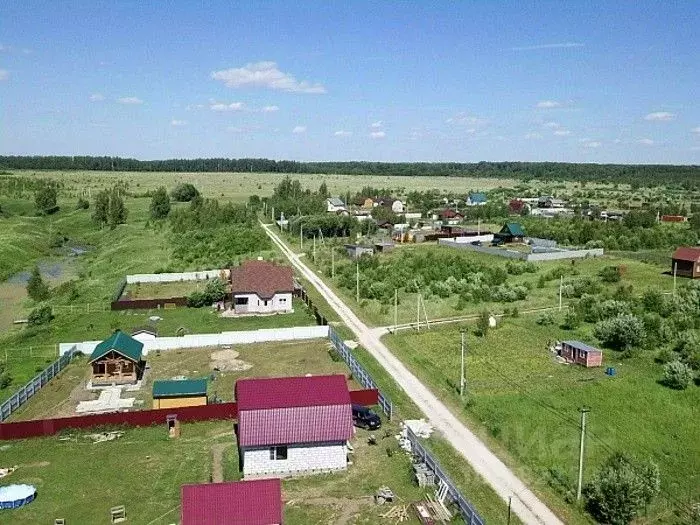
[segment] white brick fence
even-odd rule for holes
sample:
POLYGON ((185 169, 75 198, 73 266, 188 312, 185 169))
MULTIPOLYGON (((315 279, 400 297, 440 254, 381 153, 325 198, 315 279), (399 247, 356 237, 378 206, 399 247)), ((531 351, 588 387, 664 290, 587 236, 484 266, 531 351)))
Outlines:
POLYGON ((146 274, 135 274, 126 276, 126 284, 147 283, 163 283, 168 282, 191 281, 211 279, 219 277, 228 278, 229 270, 216 269, 214 270, 208 270, 188 272, 170 273, 146 274))

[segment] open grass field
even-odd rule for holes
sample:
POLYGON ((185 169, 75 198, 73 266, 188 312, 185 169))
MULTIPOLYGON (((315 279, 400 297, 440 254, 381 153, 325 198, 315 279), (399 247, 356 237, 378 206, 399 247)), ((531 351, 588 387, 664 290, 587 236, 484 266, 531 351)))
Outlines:
POLYGON ((157 283, 142 283, 128 284, 123 292, 122 297, 132 299, 156 299, 161 298, 184 297, 188 296, 193 292, 203 290, 206 285, 206 281, 177 281, 179 282, 157 283))
POLYGON ((317 190, 321 182, 325 180, 330 193, 343 195, 347 192, 355 193, 361 186, 369 186, 394 190, 398 196, 415 190, 423 191, 435 188, 456 192, 482 191, 500 187, 511 187, 516 185, 517 181, 508 179, 468 178, 467 177, 381 176, 370 175, 366 176, 326 174, 237 173, 226 172, 210 173, 87 171, 49 171, 17 170, 11 172, 17 176, 46 178, 62 182, 67 190, 74 196, 87 195, 105 188, 112 187, 117 181, 125 181, 128 185, 129 191, 135 193, 144 193, 165 186, 169 191, 179 183, 187 182, 194 184, 205 197, 218 198, 222 200, 245 201, 250 195, 269 196, 282 179, 288 175, 299 179, 303 187, 317 190))
POLYGON ((557 339, 576 339, 591 341, 591 327, 584 325, 574 332, 536 325, 530 316, 506 319, 484 339, 469 334, 466 365, 467 395, 465 400, 459 398, 460 330, 463 326, 453 325, 420 332, 408 331, 386 336, 384 341, 408 366, 509 464, 513 467, 567 517, 566 523, 586 523, 588 519, 563 502, 575 492, 579 439, 579 408, 590 406, 584 482, 612 451, 622 451, 657 462, 660 466, 663 491, 639 523, 673 523, 675 510, 700 497, 697 474, 700 470, 700 431, 697 425, 697 408, 700 401, 700 390, 675 391, 658 384, 663 369, 647 352, 635 358, 623 359, 613 351, 605 351, 604 366, 616 367, 616 377, 605 376, 604 368, 590 369, 557 363, 546 349, 547 342, 557 339))

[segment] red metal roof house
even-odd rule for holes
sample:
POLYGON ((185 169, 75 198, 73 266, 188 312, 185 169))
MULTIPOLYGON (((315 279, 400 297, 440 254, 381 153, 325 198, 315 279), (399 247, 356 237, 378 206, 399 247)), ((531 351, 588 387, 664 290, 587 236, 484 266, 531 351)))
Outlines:
POLYGON ((183 485, 181 489, 181 525, 279 525, 283 523, 282 516, 281 483, 279 479, 263 479, 259 480, 219 483, 183 485))
POLYGON ((586 367, 597 367, 602 366, 602 359, 603 355, 601 350, 581 342, 577 341, 562 341, 560 354, 567 362, 582 365, 586 367))
POLYGON ((674 253, 672 259, 672 266, 671 271, 676 273, 675 275, 693 278, 700 278, 700 247, 678 247, 674 253))
POLYGON ((281 476, 303 473, 325 472, 345 469, 347 465, 347 442, 354 434, 350 395, 345 377, 341 375, 243 379, 236 381, 235 395, 238 406, 238 443, 244 476, 276 475, 281 476))
POLYGON ((237 314, 254 313, 280 313, 292 311, 292 294, 294 290, 293 272, 290 267, 279 266, 270 261, 258 260, 244 261, 240 266, 231 269, 230 275, 232 294, 232 308, 237 314))

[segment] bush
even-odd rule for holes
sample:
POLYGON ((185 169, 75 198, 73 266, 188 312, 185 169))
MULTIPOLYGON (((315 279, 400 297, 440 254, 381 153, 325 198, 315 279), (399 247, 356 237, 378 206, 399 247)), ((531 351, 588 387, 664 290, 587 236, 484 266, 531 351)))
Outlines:
POLYGON ((54 186, 46 184, 41 187, 36 193, 35 198, 35 204, 39 212, 43 214, 50 214, 55 212, 59 209, 57 205, 57 192, 54 186))
POLYGON ((199 191, 190 183, 182 183, 177 186, 171 193, 173 199, 178 202, 190 202, 196 197, 200 195, 199 191))
POLYGON ((82 198, 79 198, 76 205, 76 210, 84 210, 89 209, 90 204, 88 203, 90 202, 82 198))
POLYGON ((622 314, 615 317, 602 320, 597 323, 594 330, 594 335, 603 342, 604 345, 617 350, 627 350, 641 345, 645 336, 645 331, 644 326, 641 320, 632 314, 622 314))
POLYGON ((189 307, 198 308, 206 306, 210 306, 213 302, 208 294, 202 291, 196 291, 187 296, 187 306, 189 307))
POLYGON ((664 370, 663 383, 670 388, 681 390, 688 388, 693 380, 693 372, 691 368, 680 360, 675 360, 669 362, 664 365, 664 370))
POLYGON ((54 317, 52 313, 52 308, 49 306, 42 306, 32 310, 28 317, 28 326, 37 326, 47 324, 51 321, 54 317))
POLYGON ((621 274, 619 266, 606 266, 598 274, 603 282, 610 283, 618 283, 621 279, 621 274))
POLYGON ((48 299, 50 293, 48 285, 42 279, 39 269, 35 266, 33 269, 27 284, 26 288, 28 296, 34 301, 39 302, 48 299))
POLYGON ((617 453, 608 458, 585 488, 586 506, 589 511, 598 522, 614 525, 627 525, 650 503, 660 490, 660 476, 658 466, 652 462, 643 462, 635 461, 622 454, 617 453))
POLYGON ((553 314, 550 312, 545 312, 540 314, 536 320, 536 323, 539 325, 546 326, 553 325, 555 321, 554 318, 553 314))
POLYGON ((7 388, 12 382, 13 378, 11 374, 6 371, 0 374, 0 390, 3 390, 7 388))
POLYGON ((167 217, 170 212, 171 207, 170 203, 170 199, 164 187, 160 187, 153 195, 150 205, 150 216, 154 219, 163 219, 167 217))

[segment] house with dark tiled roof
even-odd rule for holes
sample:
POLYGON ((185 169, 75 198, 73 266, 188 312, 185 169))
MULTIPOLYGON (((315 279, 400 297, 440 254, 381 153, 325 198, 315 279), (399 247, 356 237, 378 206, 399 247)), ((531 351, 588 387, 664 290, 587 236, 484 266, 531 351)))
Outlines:
POLYGON ((111 336, 96 346, 90 357, 89 363, 92 368, 92 376, 91 380, 93 385, 114 385, 135 384, 141 376, 144 366, 142 358, 143 343, 137 340, 120 330, 116 330, 111 336))
POLYGON ((347 443, 354 434, 350 396, 346 379, 343 375, 239 379, 235 386, 235 396, 238 407, 238 443, 243 476, 282 476, 343 470, 347 468, 347 443))
POLYGON ((672 257, 672 271, 675 275, 693 278, 700 278, 700 247, 678 247, 672 257))
POLYGON ((281 485, 280 479, 260 479, 233 482, 198 484, 189 484, 181 486, 181 525, 279 525, 283 524, 281 485))
POLYGON ((292 296, 294 289, 293 272, 290 267, 280 266, 270 261, 258 260, 244 261, 240 266, 231 269, 230 276, 232 295, 232 308, 237 314, 258 313, 283 313, 292 311, 292 296))

